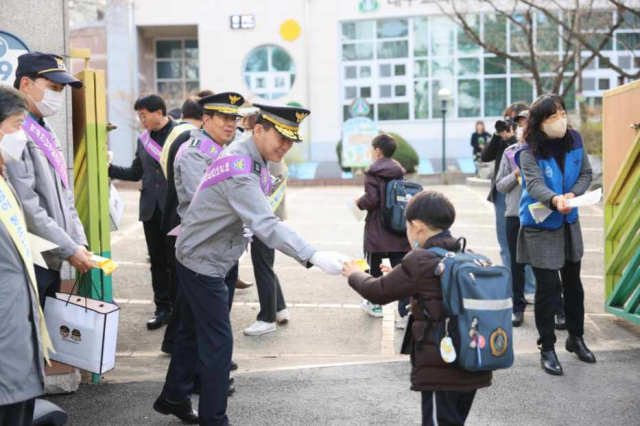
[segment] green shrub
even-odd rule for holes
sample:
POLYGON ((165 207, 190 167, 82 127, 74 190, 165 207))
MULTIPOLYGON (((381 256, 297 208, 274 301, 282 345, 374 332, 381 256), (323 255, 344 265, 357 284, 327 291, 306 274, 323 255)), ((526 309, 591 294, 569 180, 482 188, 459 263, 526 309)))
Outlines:
POLYGON ((598 157, 602 159, 603 145, 603 138, 602 134, 603 126, 602 122, 587 121, 582 123, 580 130, 587 153, 598 157))
MULTIPOLYGON (((419 161, 419 156, 413 147, 403 138, 397 134, 393 133, 387 133, 396 140, 398 146, 392 158, 399 162, 404 167, 408 173, 412 173, 416 172, 419 161)), ((338 162, 343 171, 350 172, 352 168, 342 167, 342 140, 340 140, 336 147, 336 153, 338 158, 338 162)))

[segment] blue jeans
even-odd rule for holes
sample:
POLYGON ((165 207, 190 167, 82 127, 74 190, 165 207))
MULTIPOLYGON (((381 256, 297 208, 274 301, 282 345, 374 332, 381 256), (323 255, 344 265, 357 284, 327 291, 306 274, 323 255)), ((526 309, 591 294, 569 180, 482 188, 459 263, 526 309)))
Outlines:
POLYGON ((507 234, 505 211, 506 210, 505 197, 502 193, 495 191, 494 200, 494 205, 496 224, 496 229, 497 237, 500 249, 500 255, 504 266, 510 269, 511 262, 510 258, 507 234))
MULTIPOLYGON (((494 201, 494 207, 496 219, 496 229, 497 237, 500 248, 500 255, 504 266, 510 269, 511 262, 508 245, 507 236, 505 212, 506 208, 505 199, 505 195, 495 190, 494 201)), ((526 265, 525 270, 525 294, 534 294, 536 288, 535 277, 530 265, 526 265)))

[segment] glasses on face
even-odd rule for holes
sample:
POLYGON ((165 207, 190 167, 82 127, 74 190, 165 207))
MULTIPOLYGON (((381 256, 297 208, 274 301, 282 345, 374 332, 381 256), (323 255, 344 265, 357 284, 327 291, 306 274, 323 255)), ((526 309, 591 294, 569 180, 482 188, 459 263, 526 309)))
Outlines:
POLYGON ((224 122, 230 122, 235 125, 239 124, 241 120, 241 117, 233 115, 223 114, 218 113, 214 115, 218 117, 224 122))

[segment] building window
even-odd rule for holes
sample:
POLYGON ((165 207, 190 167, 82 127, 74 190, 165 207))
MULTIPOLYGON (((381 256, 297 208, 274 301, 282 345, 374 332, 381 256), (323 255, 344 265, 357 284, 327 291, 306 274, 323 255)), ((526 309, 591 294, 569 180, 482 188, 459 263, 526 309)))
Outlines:
MULTIPOLYGON (((371 106, 371 115, 374 120, 432 120, 442 117, 441 105, 437 95, 440 88, 448 88, 452 95, 447 107, 449 118, 499 117, 510 103, 521 101, 530 103, 539 95, 552 90, 557 79, 556 68, 566 54, 562 28, 544 14, 533 12, 534 38, 530 41, 519 26, 498 13, 470 14, 466 16, 467 23, 488 44, 509 52, 514 58, 506 59, 484 50, 457 25, 445 16, 428 16, 400 19, 373 20, 341 23, 342 63, 342 102, 345 120, 350 119, 348 106, 358 97, 365 97, 371 106), (528 45, 534 43, 538 65, 541 82, 540 94, 529 69, 532 60, 528 45)), ((630 49, 640 50, 640 31, 632 14, 626 14, 624 22, 604 46, 605 57, 624 69, 640 68, 640 57, 630 49)), ((603 91, 615 87, 616 81, 609 66, 597 58, 583 69, 584 91, 591 97, 601 97, 603 91)), ((621 18, 618 12, 594 11, 584 18, 583 32, 596 46, 611 26, 621 18)), ((578 63, 572 63, 566 68, 560 90, 571 82, 578 63)), ((575 86, 566 92, 565 101, 569 110, 574 110, 576 106, 575 86)), ((515 15, 515 19, 524 22, 525 15, 515 15)), ((582 51, 583 59, 590 53, 582 51)))
MULTIPOLYGON (((253 50, 248 56, 245 63, 243 76, 246 84, 250 92, 264 99, 276 99, 285 96, 291 89, 295 81, 296 75, 295 65, 291 56, 283 49, 275 45, 263 45, 253 50)), ((352 80, 356 78, 357 67, 351 67, 345 70, 344 76, 345 80, 352 80)), ((346 93, 352 94, 353 90, 349 90, 345 88, 346 93)))
POLYGON ((200 83, 199 76, 199 58, 198 41, 194 39, 160 39, 155 41, 155 60, 156 90, 165 100, 169 109, 180 107, 186 98, 196 94, 199 90, 200 83))

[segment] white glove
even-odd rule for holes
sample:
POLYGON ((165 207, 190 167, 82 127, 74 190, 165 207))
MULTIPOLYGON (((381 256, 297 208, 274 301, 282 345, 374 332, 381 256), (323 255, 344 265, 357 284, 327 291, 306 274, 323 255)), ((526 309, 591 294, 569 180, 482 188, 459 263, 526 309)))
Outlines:
POLYGON ((254 234, 252 232, 248 227, 244 226, 243 227, 243 236, 248 242, 252 242, 253 240, 252 238, 254 234))
POLYGON ((349 257, 340 253, 328 251, 319 251, 314 254, 309 261, 312 264, 319 267, 321 270, 330 275, 340 275, 342 272, 343 264, 351 259, 349 257))

